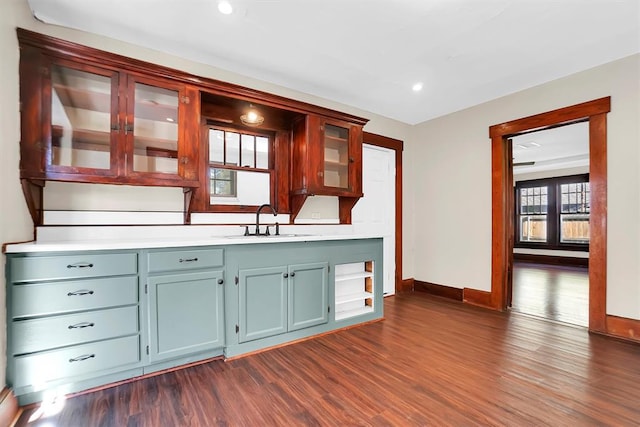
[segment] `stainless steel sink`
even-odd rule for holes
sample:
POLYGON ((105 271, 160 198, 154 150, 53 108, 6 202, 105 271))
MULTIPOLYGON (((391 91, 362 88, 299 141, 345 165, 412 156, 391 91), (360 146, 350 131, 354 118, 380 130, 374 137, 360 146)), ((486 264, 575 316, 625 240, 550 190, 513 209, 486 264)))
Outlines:
POLYGON ((277 235, 273 234, 269 235, 239 235, 223 236, 224 238, 235 239, 253 239, 251 238, 260 239, 271 239, 284 238, 299 237, 312 236, 309 234, 292 234, 286 233, 277 235))

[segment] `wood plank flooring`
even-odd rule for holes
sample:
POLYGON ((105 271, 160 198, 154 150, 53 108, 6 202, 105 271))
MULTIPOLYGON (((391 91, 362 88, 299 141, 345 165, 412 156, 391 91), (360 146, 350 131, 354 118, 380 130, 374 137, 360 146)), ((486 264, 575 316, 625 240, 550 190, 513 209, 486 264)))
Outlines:
POLYGON ((589 334, 583 329, 511 313, 498 313, 420 293, 394 296, 385 300, 385 321, 359 327, 228 362, 216 361, 68 399, 62 411, 56 415, 28 423, 32 410, 26 411, 19 420, 18 426, 330 426, 589 426, 640 426, 640 345, 589 334))
POLYGON ((589 305, 589 284, 588 269, 583 267, 550 265, 516 262, 513 269, 513 288, 512 309, 522 313, 584 327, 588 327, 589 305))

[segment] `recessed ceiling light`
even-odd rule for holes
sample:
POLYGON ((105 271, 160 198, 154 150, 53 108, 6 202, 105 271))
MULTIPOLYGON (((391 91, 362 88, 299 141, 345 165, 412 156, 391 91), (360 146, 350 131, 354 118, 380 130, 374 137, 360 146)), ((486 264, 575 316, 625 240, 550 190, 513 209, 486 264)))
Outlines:
POLYGON ((227 1, 223 0, 218 3, 218 8, 219 12, 225 15, 229 15, 229 14, 233 13, 233 8, 231 4, 227 1))
POLYGON ((412 90, 415 92, 418 92, 422 90, 423 88, 423 83, 421 82, 417 82, 412 86, 412 90))

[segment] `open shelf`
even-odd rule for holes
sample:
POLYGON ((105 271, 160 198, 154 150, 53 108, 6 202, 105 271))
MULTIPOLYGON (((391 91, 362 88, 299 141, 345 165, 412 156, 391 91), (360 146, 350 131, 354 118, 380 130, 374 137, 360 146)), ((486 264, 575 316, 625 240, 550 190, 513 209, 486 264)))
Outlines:
POLYGON ((368 299, 373 298, 373 292, 361 292, 349 294, 341 295, 336 295, 335 300, 336 298, 336 305, 344 304, 355 301, 360 301, 368 299))
POLYGON ((355 309, 353 309, 340 312, 336 312, 335 317, 336 321, 361 315, 371 313, 373 312, 373 306, 366 306, 355 309))
POLYGON ((373 272, 367 271, 361 271, 363 272, 352 273, 348 274, 336 275, 335 280, 337 282, 341 281, 345 281, 354 279, 358 279, 370 277, 373 277, 373 272))
POLYGON ((374 288, 374 265, 373 260, 353 263, 341 264, 335 266, 335 275, 334 279, 335 289, 335 302, 336 310, 335 319, 336 321, 349 318, 356 316, 373 312, 374 310, 375 293, 374 288))

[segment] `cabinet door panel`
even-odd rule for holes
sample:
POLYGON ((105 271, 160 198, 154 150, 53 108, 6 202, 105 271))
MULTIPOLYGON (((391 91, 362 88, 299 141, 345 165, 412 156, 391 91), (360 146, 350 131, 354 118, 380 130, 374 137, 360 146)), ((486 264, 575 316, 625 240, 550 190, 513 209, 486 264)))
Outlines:
POLYGON ((328 123, 324 125, 324 161, 323 182, 325 187, 336 187, 342 189, 350 189, 349 176, 350 159, 349 146, 350 137, 349 134, 350 128, 333 125, 328 123))
POLYGON ((51 81, 51 93, 42 100, 49 104, 44 107, 44 111, 50 113, 50 127, 46 133, 50 133, 49 155, 47 161, 49 170, 70 173, 87 173, 99 175, 114 174, 116 166, 115 151, 118 135, 117 98, 118 76, 117 72, 61 60, 51 65, 50 77, 51 81))
POLYGON ((14 318, 19 318, 57 314, 134 304, 138 304, 138 276, 125 276, 121 277, 95 278, 73 281, 47 282, 12 285, 12 314, 14 318))
POLYGON ((180 147, 184 125, 181 121, 184 117, 180 112, 187 101, 184 85, 177 84, 160 80, 129 76, 128 91, 130 95, 127 108, 127 174, 152 177, 163 179, 178 179, 181 152, 180 147))
POLYGON ((215 271, 153 277, 148 278, 149 292, 150 332, 150 361, 156 361, 178 357, 217 348, 224 345, 223 332, 223 300, 222 271, 215 271))
POLYGON ((15 283, 22 282, 50 281, 54 280, 135 274, 137 270, 137 253, 119 253, 101 254, 83 253, 73 255, 25 257, 16 257, 11 260, 11 281, 15 283))
POLYGON ((138 312, 138 306, 131 306, 104 310, 92 311, 77 314, 57 316, 13 322, 13 354, 19 354, 30 353, 60 347, 128 335, 137 334, 139 329, 138 312))
POLYGON ((148 272, 155 273, 170 271, 175 271, 191 269, 191 270, 218 267, 223 266, 223 259, 224 249, 219 249, 183 250, 155 252, 148 252, 148 272))
POLYGON ((279 334, 287 332, 287 312, 286 308, 287 298, 286 288, 287 284, 287 267, 272 267, 255 269, 239 270, 239 341, 244 342, 279 334))
POLYGON ((132 336, 74 346, 52 351, 38 353, 22 356, 15 358, 15 375, 13 387, 17 388, 31 385, 40 388, 51 382, 128 365, 137 364, 140 360, 139 335, 132 336))
POLYGON ((308 264, 293 265, 289 266, 288 317, 288 330, 291 331, 329 322, 328 321, 328 263, 312 263, 308 264))

